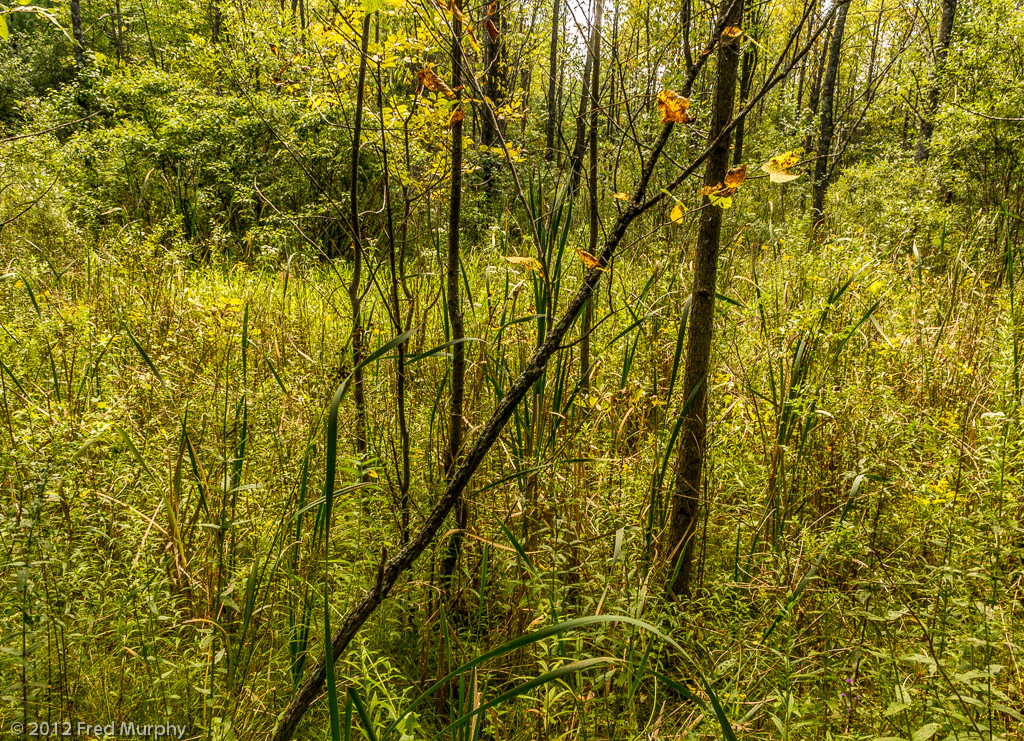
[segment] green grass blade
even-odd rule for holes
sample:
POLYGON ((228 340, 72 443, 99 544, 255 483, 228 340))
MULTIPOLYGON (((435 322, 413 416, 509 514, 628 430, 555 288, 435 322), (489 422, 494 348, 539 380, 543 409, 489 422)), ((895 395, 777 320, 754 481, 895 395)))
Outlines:
POLYGON ((430 738, 435 739, 454 731, 462 725, 491 708, 521 696, 533 689, 571 676, 594 667, 607 664, 620 662, 622 660, 609 657, 597 657, 578 661, 545 673, 526 682, 481 705, 462 716, 430 738))
POLYGON ((170 392, 163 378, 146 352, 139 342, 138 342, 125 322, 121 319, 121 324, 133 344, 139 352, 143 359, 154 375, 164 390, 170 396, 170 392))
POLYGON ((348 689, 348 695, 356 710, 365 731, 370 741, 377 741, 377 736, 370 718, 364 705, 355 687, 351 686, 348 689))
POLYGON ((495 517, 496 521, 508 540, 513 546, 522 560, 534 577, 538 576, 538 572, 536 568, 533 564, 522 545, 512 532, 499 520, 495 517))
POLYGON ((20 274, 18 276, 25 287, 31 302, 37 314, 37 317, 41 318, 41 311, 36 298, 35 293, 28 278, 20 274))
POLYGON ((406 717, 424 702, 433 697, 437 690, 455 677, 491 660, 514 652, 550 637, 560 635, 566 632, 596 625, 619 623, 635 626, 651 634, 678 652, 691 663, 696 664, 679 643, 650 623, 632 617, 620 615, 602 615, 577 618, 540 629, 532 633, 521 636, 498 647, 478 656, 450 672, 425 690, 410 704, 403 711, 381 735, 382 739, 388 739, 402 721, 406 717))
POLYGON ((118 425, 114 425, 112 429, 117 433, 133 456, 151 478, 157 481, 157 478, 146 462, 141 453, 134 443, 129 435, 123 428, 118 425))

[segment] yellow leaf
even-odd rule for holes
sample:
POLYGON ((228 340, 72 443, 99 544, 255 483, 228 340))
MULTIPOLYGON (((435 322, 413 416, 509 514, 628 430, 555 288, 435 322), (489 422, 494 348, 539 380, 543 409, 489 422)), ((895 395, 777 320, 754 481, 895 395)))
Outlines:
POLYGON ((729 26, 724 29, 722 33, 723 36, 730 39, 736 38, 742 34, 742 30, 738 27, 734 26, 729 26))
POLYGON ((522 266, 528 269, 543 275, 543 268, 540 262, 533 258, 516 256, 504 256, 505 260, 513 264, 522 266))
POLYGON ((690 103, 689 99, 683 97, 671 90, 662 90, 658 96, 658 109, 662 116, 662 123, 673 122, 686 124, 691 123, 694 119, 689 116, 688 111, 690 103))
POLYGON ((677 203, 673 208, 670 214, 670 217, 673 222, 677 224, 682 224, 684 220, 684 213, 681 205, 677 203))
POLYGON ((622 192, 618 192, 613 194, 613 198, 623 201, 628 201, 629 197, 626 193, 622 192))
POLYGON ((785 183, 793 180, 799 177, 799 173, 787 173, 783 171, 772 168, 767 164, 762 166, 762 169, 769 174, 770 181, 774 183, 785 183))
POLYGON ((482 50, 478 41, 476 38, 471 25, 466 24, 466 30, 471 45, 478 54, 482 54, 482 50))
POLYGON ((724 182, 726 188, 738 188, 746 178, 747 166, 746 164, 729 169, 724 182))
POLYGON ((576 252, 588 269, 589 268, 596 268, 603 271, 607 269, 600 263, 600 261, 588 252, 576 248, 576 252))
POLYGON ((761 169, 769 174, 771 183, 783 183, 788 182, 797 178, 800 174, 791 174, 787 171, 798 163, 803 150, 802 148, 772 157, 768 162, 762 165, 761 169))

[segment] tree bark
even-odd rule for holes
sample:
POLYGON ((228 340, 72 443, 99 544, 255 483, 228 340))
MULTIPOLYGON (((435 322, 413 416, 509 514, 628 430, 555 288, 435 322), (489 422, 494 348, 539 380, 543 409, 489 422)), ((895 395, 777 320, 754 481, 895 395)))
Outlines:
MULTIPOLYGON (((745 106, 749 98, 752 83, 757 63, 757 48, 751 43, 743 52, 740 79, 740 107, 745 106)), ((738 165, 742 162, 745 131, 746 116, 736 125, 735 142, 733 150, 733 164, 738 165)))
MULTIPOLYGON (((597 169, 598 165, 598 142, 600 79, 600 45, 602 28, 603 0, 595 0, 594 26, 591 39, 593 59, 590 104, 589 152, 589 253, 594 254, 597 250, 599 234, 599 213, 597 169)), ((590 336, 597 293, 586 305, 581 331, 580 356, 580 384, 582 388, 589 388, 591 366, 590 351, 590 336)))
MULTIPOLYGON (((723 210, 713 205, 704 196, 694 256, 694 278, 687 333, 686 360, 682 398, 689 403, 680 432, 680 447, 673 488, 669 537, 669 563, 672 570, 668 582, 668 594, 690 596, 694 540, 700 504, 701 480, 705 457, 707 417, 707 382, 713 327, 719 245, 723 210)), ((723 36, 720 41, 713 105, 709 125, 709 142, 715 142, 732 120, 740 53, 739 39, 723 36)), ((704 179, 705 187, 723 183, 729 166, 730 137, 726 136, 715 144, 708 158, 704 179)), ((743 0, 722 0, 720 15, 725 17, 725 26, 742 26, 743 0)))
POLYGON ((957 5, 957 0, 943 0, 941 21, 937 46, 935 53, 935 65, 931 74, 931 85, 928 93, 926 107, 921 121, 916 151, 914 160, 916 165, 928 160, 930 144, 934 129, 934 116, 937 111, 941 89, 941 75, 947 59, 957 5))
MULTIPOLYGON (((385 223, 391 283, 390 287, 391 317, 393 330, 398 337, 404 334, 411 323, 412 302, 403 316, 399 292, 400 285, 407 300, 409 295, 405 280, 404 263, 396 258, 396 245, 391 188, 389 150, 387 144, 387 130, 383 98, 381 60, 377 58, 377 102, 381 139, 381 158, 383 171, 385 223)), ((403 342, 396 347, 395 366, 395 399, 400 441, 400 461, 395 462, 398 491, 397 502, 399 510, 402 545, 408 544, 410 537, 411 502, 409 493, 411 480, 411 454, 410 435, 406 412, 406 387, 407 383, 406 354, 407 343, 403 342)), ((379 13, 376 31, 379 43, 379 13)))
MULTIPOLYGON (((463 410, 465 377, 464 324, 460 298, 460 232, 463 156, 463 122, 456 119, 451 130, 451 186, 446 275, 446 307, 453 345, 450 372, 449 437, 445 461, 446 479, 450 482, 457 469, 463 443, 463 410)), ((449 541, 448 553, 442 563, 441 576, 446 582, 450 580, 458 562, 463 537, 461 532, 466 526, 468 518, 468 507, 464 497, 460 495, 456 502, 456 531, 449 541)), ((461 46, 462 24, 456 12, 452 25, 452 81, 451 88, 456 91, 456 108, 461 107, 461 46)), ((461 0, 455 0, 456 10, 461 11, 461 0)))
POLYGON ((576 118, 576 130, 571 158, 571 170, 569 186, 569 195, 574 197, 580 186, 583 157, 586 149, 587 139, 586 135, 587 129, 587 104, 589 100, 594 60, 594 51, 596 35, 593 27, 587 48, 587 53, 582 84, 581 96, 576 118))
POLYGON ((549 83, 547 99, 547 117, 545 133, 545 160, 550 161, 554 160, 555 131, 558 114, 556 103, 558 60, 558 49, 559 19, 562 0, 553 0, 552 25, 549 58, 549 83))
POLYGON ((834 116, 835 108, 834 99, 838 77, 845 26, 850 3, 844 2, 836 13, 827 66, 821 92, 821 106, 819 139, 813 187, 812 213, 816 224, 820 223, 824 215, 824 201, 829 179, 829 160, 834 132, 834 116))
POLYGON ((682 48, 687 71, 691 70, 694 66, 694 62, 691 49, 690 36, 692 13, 692 0, 682 0, 680 12, 680 28, 682 48))
MULTIPOLYGON (((501 0, 491 0, 487 6, 487 14, 485 18, 485 31, 487 35, 484 48, 485 75, 483 89, 484 95, 490 99, 490 105, 497 111, 503 104, 506 97, 507 74, 507 62, 503 38, 506 25, 501 0), (493 36, 488 28, 493 28, 497 35, 493 36), (492 25, 486 27, 486 21, 492 25)), ((498 117, 483 116, 481 123, 481 144, 493 148, 498 142, 495 126, 499 127, 504 138, 505 132, 502 118, 498 117)))
POLYGON ((356 446, 358 455, 362 458, 367 454, 367 430, 363 370, 360 366, 364 356, 364 341, 361 311, 361 278, 363 251, 360 226, 358 198, 358 179, 368 46, 370 27, 370 17, 367 13, 364 18, 361 34, 361 48, 356 96, 356 106, 354 115, 352 149, 350 171, 350 224, 353 248, 352 274, 348 289, 352 318, 351 342, 353 369, 353 393, 356 410, 356 446))
POLYGON ((75 43, 74 54, 76 65, 79 70, 83 69, 85 65, 85 53, 84 38, 81 15, 81 5, 80 0, 71 0, 70 4, 70 8, 72 23, 72 32, 75 43))
MULTIPOLYGON (((825 64, 832 35, 832 29, 831 24, 824 42, 819 49, 814 65, 814 69, 809 96, 808 109, 812 120, 818 115, 821 90, 822 77, 824 73, 825 64)), ((804 149, 810 151, 813 141, 813 132, 808 132, 804 141, 804 149)))
MULTIPOLYGON (((498 109, 505 103, 508 77, 508 62, 503 38, 506 30, 505 14, 502 7, 502 0, 491 0, 487 5, 484 28, 486 35, 484 46, 484 73, 483 92, 486 99, 485 103, 493 108, 497 114, 493 116, 485 115, 481 118, 481 129, 480 144, 493 149, 506 134, 506 128, 503 116, 497 115, 498 109)), ((483 186, 489 197, 494 195, 494 177, 501 161, 490 152, 484 152, 482 159, 482 174, 483 186)))

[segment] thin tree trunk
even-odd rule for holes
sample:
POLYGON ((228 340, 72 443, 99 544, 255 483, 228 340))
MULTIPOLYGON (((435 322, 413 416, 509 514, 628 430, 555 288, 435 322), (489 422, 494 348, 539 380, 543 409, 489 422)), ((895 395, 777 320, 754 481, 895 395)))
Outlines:
MULTIPOLYGON (((743 107, 747 104, 757 62, 757 48, 751 43, 743 52, 740 80, 740 106, 743 107)), ((735 143, 733 151, 733 164, 738 165, 742 162, 746 119, 746 117, 737 124, 735 132, 735 143)))
POLYGON ((868 63, 865 99, 866 103, 870 104, 873 99, 874 95, 873 91, 875 72, 877 64, 878 48, 880 43, 880 31, 886 8, 884 0, 880 5, 873 32, 871 49, 868 63))
POLYGON ((222 12, 219 5, 214 5, 213 10, 213 19, 211 33, 211 42, 214 44, 220 44, 220 35, 222 24, 222 12))
POLYGON ((570 196, 574 196, 579 189, 582 169, 582 164, 587 142, 587 119, 586 114, 591 85, 591 78, 593 69, 595 36, 593 29, 588 46, 583 79, 582 83, 583 87, 576 118, 576 130, 571 160, 571 171, 569 189, 570 196))
POLYGON ((550 161, 554 159, 555 131, 558 114, 556 103, 556 93, 558 65, 558 37, 560 30, 559 18, 562 0, 553 0, 552 25, 549 58, 549 83, 547 99, 547 117, 545 135, 545 160, 550 161))
POLYGON ((812 208, 815 224, 820 223, 824 215, 824 199, 828 187, 829 159, 834 131, 834 116, 835 110, 834 99, 840 64, 845 25, 850 3, 845 1, 839 8, 836 15, 829 55, 828 65, 822 87, 819 141, 816 161, 812 208))
MULTIPOLYGON (((804 89, 807 64, 805 57, 800 66, 797 90, 796 105, 796 111, 798 115, 802 107, 804 89)), ((812 11, 809 27, 813 29, 814 23, 814 15, 812 11)), ((796 42, 797 47, 799 44, 799 35, 796 42)))
MULTIPOLYGON (((453 345, 450 373, 449 438, 445 461, 446 479, 450 482, 458 467, 463 441, 463 410, 465 375, 464 328, 460 297, 460 231, 463 155, 463 122, 457 119, 451 129, 451 187, 446 275, 446 307, 453 345)), ((458 562, 463 537, 461 531, 466 528, 468 517, 468 505, 461 494, 456 503, 456 531, 449 541, 449 547, 441 569, 443 579, 449 582, 458 562)), ((452 24, 452 89, 456 91, 456 106, 461 107, 461 46, 462 24, 456 14, 452 24)), ((461 11, 461 0, 455 0, 455 8, 461 11)))
MULTIPOLYGON (((502 106, 506 97, 508 66, 503 38, 506 28, 502 4, 502 0, 492 0, 488 4, 484 27, 487 35, 484 48, 485 56, 483 94, 489 100, 484 103, 489 105, 496 111, 502 106)), ((499 142, 499 138, 505 138, 506 130, 503 117, 485 115, 480 119, 481 131, 480 141, 482 145, 493 149, 499 142)), ((494 195, 494 176, 500 160, 488 151, 483 158, 483 185, 489 197, 494 195)))
MULTIPOLYGON (((595 0, 595 18, 591 41, 593 58, 590 102, 589 159, 589 251, 592 255, 597 251, 599 234, 599 214, 597 169, 598 165, 598 141, 600 78, 600 44, 602 28, 603 0, 595 0)), ((597 294, 596 293, 586 305, 581 331, 580 358, 580 383, 582 388, 589 388, 591 367, 590 348, 590 337, 597 294)))
POLYGON ((692 0, 682 0, 680 15, 680 31, 682 39, 682 46, 686 68, 688 72, 693 69, 694 63, 691 49, 690 36, 692 17, 692 0))
MULTIPOLYGON (((403 316, 399 294, 399 285, 406 292, 404 269, 400 274, 396 253, 396 244, 391 193, 389 157, 383 100, 381 60, 377 58, 377 93, 378 113, 381 126, 381 147, 384 182, 384 199, 389 266, 391 275, 390 293, 392 326, 396 335, 400 336, 406 331, 411 319, 408 314, 403 316)), ((405 366, 407 342, 403 342, 396 348, 395 369, 396 386, 395 391, 400 444, 400 460, 396 466, 401 537, 403 546, 409 543, 410 537, 411 504, 409 494, 411 477, 410 452, 410 436, 406 412, 406 386, 407 374, 405 366)), ((379 43, 379 13, 376 28, 379 43)))
POLYGON ((79 70, 83 69, 85 65, 85 58, 84 54, 85 50, 83 29, 82 25, 80 0, 71 0, 70 4, 70 8, 72 23, 72 32, 75 43, 74 54, 76 65, 79 70))
POLYGON ((122 20, 120 0, 115 0, 114 5, 114 11, 112 20, 115 48, 117 61, 120 63, 126 60, 127 56, 127 51, 124 46, 123 25, 122 20))
MULTIPOLYGON (((556 148, 556 153, 555 158, 556 168, 561 172, 563 155, 565 150, 564 143, 564 139, 562 135, 562 123, 564 119, 564 106, 563 102, 565 87, 565 79, 566 61, 563 55, 559 64, 559 68, 557 94, 556 107, 557 115, 555 132, 559 142, 556 148)), ((565 28, 564 15, 563 17, 561 34, 563 49, 566 45, 565 28)))
MULTIPOLYGON (((673 488, 669 537, 671 575, 668 581, 669 595, 690 595, 694 542, 699 511, 702 473, 705 460, 707 417, 707 383, 713 328, 719 245, 723 211, 704 196, 694 256, 694 277, 687 333, 686 359, 682 397, 689 403, 680 432, 680 447, 673 488)), ((720 40, 714 97, 708 136, 713 143, 732 120, 740 53, 740 40, 723 36, 720 40)), ((724 182, 729 164, 730 141, 728 135, 715 145, 708 159, 704 179, 705 186, 715 186, 724 182)), ((743 0, 722 0, 720 13, 726 16, 726 26, 740 26, 742 22, 743 0)))
POLYGON ((619 8, 619 1, 616 0, 613 10, 614 15, 613 20, 611 47, 608 105, 606 109, 606 136, 612 136, 615 126, 618 121, 618 105, 616 101, 616 85, 618 80, 619 64, 618 48, 619 8))
POLYGON ((931 75, 931 85, 928 93, 926 107, 921 121, 917 146, 915 154, 915 164, 921 164, 928 158, 931 138, 934 130, 934 117, 938 107, 941 85, 941 75, 947 59, 957 5, 957 0, 943 0, 941 21, 937 48, 935 54, 936 60, 931 75))
POLYGON ((361 311, 361 278, 363 251, 359 218, 358 185, 360 150, 368 47, 370 28, 370 17, 367 13, 363 20, 360 57, 354 119, 350 173, 350 224, 353 248, 352 274, 348 290, 352 314, 352 327, 351 340, 353 371, 353 393, 356 410, 356 427, 355 431, 357 452, 361 459, 365 458, 367 451, 367 426, 363 371, 360 366, 364 356, 364 341, 361 311))
MULTIPOLYGON (((213 22, 211 32, 211 42, 215 45, 219 45, 223 18, 222 11, 220 5, 216 4, 213 9, 213 22)), ((219 61, 216 64, 216 90, 218 95, 223 95, 223 88, 222 81, 223 77, 222 66, 219 61)), ((255 203, 261 203, 261 199, 257 199, 255 203)), ((209 248, 206 248, 207 253, 209 248)))
MULTIPOLYGON (((830 27, 825 40, 821 45, 816 59, 808 104, 811 121, 818 115, 822 78, 824 72, 826 59, 832 36, 832 27, 830 27)), ((804 141, 804 149, 810 151, 813 141, 813 132, 808 131, 804 141)))
MULTIPOLYGON (((507 62, 503 39, 506 28, 502 0, 492 0, 488 3, 486 19, 490 26, 485 25, 487 36, 485 43, 485 61, 483 93, 490 100, 490 104, 496 111, 504 103, 507 80, 507 62), (490 28, 496 33, 492 37, 490 28)), ((499 127, 504 138, 505 132, 502 119, 498 117, 483 116, 481 122, 481 143, 491 148, 498 143, 495 126, 499 127)))

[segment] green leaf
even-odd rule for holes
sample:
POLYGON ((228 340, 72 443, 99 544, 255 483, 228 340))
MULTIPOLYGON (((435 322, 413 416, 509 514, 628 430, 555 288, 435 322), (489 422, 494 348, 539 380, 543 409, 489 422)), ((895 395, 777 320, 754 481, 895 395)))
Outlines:
POLYGON ((170 391, 165 382, 162 376, 155 366, 153 362, 140 343, 136 339, 126 324, 122 319, 121 323, 129 338, 132 343, 140 353, 145 363, 150 369, 164 390, 170 395, 170 391))
POLYGON ((912 737, 912 741, 926 741, 932 737, 939 728, 941 724, 932 722, 934 723, 929 723, 923 726, 913 733, 912 737))
POLYGON ((1019 721, 1024 722, 1024 715, 1002 704, 994 704, 993 708, 998 711, 1007 715, 1019 721))
POLYGON ((381 9, 384 5, 384 0, 363 0, 363 7, 366 14, 371 14, 381 9))
POLYGON ((911 705, 898 702, 891 702, 884 713, 884 717, 890 717, 911 708, 911 705))

